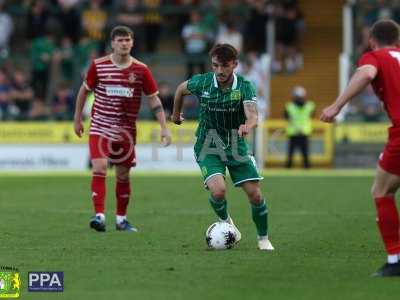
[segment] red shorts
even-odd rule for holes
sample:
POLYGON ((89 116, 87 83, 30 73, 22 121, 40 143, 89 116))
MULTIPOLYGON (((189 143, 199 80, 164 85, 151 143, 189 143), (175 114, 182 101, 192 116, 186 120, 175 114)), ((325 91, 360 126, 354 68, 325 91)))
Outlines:
POLYGON ((388 131, 388 141, 385 146, 384 150, 381 154, 379 160, 379 164, 381 168, 390 173, 395 175, 400 176, 400 127, 390 127, 388 131))
POLYGON ((127 141, 119 142, 113 141, 105 137, 98 135, 89 135, 89 141, 90 159, 107 158, 112 164, 117 165, 123 165, 127 167, 134 167, 136 164, 135 146, 134 143, 127 141))

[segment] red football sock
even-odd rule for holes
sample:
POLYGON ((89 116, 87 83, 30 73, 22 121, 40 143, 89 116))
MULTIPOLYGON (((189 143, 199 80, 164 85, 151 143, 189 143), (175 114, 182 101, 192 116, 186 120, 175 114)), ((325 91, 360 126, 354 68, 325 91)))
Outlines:
POLYGON ((375 198, 376 207, 377 211, 377 222, 381 235, 383 241, 388 254, 396 254, 400 253, 400 233, 399 218, 398 211, 396 206, 395 199, 393 195, 388 195, 384 197, 375 198))
POLYGON ((130 188, 130 182, 128 181, 121 181, 117 180, 116 187, 117 208, 117 210, 116 214, 120 216, 125 216, 127 213, 127 207, 129 202, 131 189, 130 188))
POLYGON ((104 215, 104 206, 106 189, 105 182, 106 175, 103 173, 93 173, 92 178, 92 182, 91 186, 92 192, 92 199, 94 207, 96 213, 103 213, 104 215))

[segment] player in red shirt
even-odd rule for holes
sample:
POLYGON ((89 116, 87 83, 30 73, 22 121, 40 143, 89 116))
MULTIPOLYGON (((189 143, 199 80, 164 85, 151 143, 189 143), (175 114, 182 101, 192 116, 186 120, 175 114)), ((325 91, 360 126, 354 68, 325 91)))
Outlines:
POLYGON ((388 255, 388 261, 373 275, 380 276, 400 276, 400 235, 399 216, 395 201, 395 194, 400 186, 400 50, 399 46, 400 30, 399 25, 391 20, 382 20, 374 24, 370 32, 370 45, 373 50, 364 54, 359 61, 359 66, 346 88, 333 104, 324 109, 321 116, 321 121, 332 122, 347 102, 359 93, 370 84, 379 98, 383 103, 386 111, 392 123, 392 127, 390 127, 388 141, 379 159, 375 180, 371 192, 376 204, 378 227, 388 255))
POLYGON ((96 215, 90 221, 90 227, 98 231, 105 231, 105 225, 104 204, 106 191, 105 182, 108 160, 115 165, 116 175, 116 196, 117 200, 116 219, 116 229, 122 231, 137 231, 126 219, 126 213, 131 191, 129 177, 130 168, 135 165, 136 121, 140 107, 142 92, 148 97, 148 102, 161 127, 161 140, 164 145, 169 145, 171 140, 169 131, 166 126, 166 120, 162 105, 158 95, 157 85, 150 71, 145 64, 141 63, 130 55, 133 44, 133 32, 125 26, 116 26, 111 33, 111 46, 113 50, 112 54, 94 60, 90 66, 85 79, 78 93, 74 121, 74 129, 77 136, 81 137, 84 130, 82 122, 82 113, 88 92, 93 91, 95 96, 95 100, 92 108, 89 141, 90 156, 92 164, 92 198, 96 215))

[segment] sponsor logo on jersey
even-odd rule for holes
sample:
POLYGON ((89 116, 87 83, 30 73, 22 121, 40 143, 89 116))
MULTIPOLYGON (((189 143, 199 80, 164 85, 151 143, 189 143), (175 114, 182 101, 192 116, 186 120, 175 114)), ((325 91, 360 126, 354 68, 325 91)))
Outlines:
POLYGON ((230 100, 234 100, 237 101, 241 99, 241 94, 240 90, 233 90, 232 92, 231 90, 230 99, 230 100))
POLYGON ((210 98, 210 96, 209 92, 205 91, 204 91, 202 95, 202 97, 206 98, 210 98))
POLYGON ((132 97, 133 95, 134 90, 133 88, 129 88, 117 86, 107 86, 106 88, 106 92, 107 96, 111 96, 126 97, 132 97))
POLYGON ((131 83, 131 84, 135 82, 136 78, 136 75, 134 73, 130 73, 128 79, 129 83, 131 83))

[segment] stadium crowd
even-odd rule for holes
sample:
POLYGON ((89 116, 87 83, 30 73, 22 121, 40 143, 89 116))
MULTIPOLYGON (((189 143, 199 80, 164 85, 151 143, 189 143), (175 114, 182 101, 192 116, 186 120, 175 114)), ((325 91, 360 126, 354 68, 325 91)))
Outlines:
MULTIPOLYGON (((0 120, 68 120, 72 118, 75 95, 80 81, 84 75, 91 60, 109 51, 109 29, 118 24, 128 25, 135 33, 135 44, 132 55, 147 62, 151 60, 152 56, 163 53, 165 48, 161 39, 176 41, 181 44, 176 55, 182 56, 187 78, 197 72, 207 71, 207 52, 216 43, 230 43, 238 49, 242 57, 240 70, 250 77, 255 84, 261 98, 265 98, 262 89, 266 71, 260 70, 259 63, 260 55, 267 50, 266 25, 269 19, 274 19, 276 26, 276 49, 272 66, 273 72, 293 72, 302 67, 301 40, 304 24, 301 13, 295 0, 222 0, 218 1, 180 0, 24 0, 16 1, 0 0, 0 120)), ((161 97, 167 110, 171 105, 174 82, 156 76, 156 80, 163 81, 161 97)), ((188 108, 188 117, 195 117, 198 110, 194 101, 188 108)), ((267 110, 267 105, 262 103, 262 109, 267 110)))

